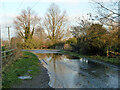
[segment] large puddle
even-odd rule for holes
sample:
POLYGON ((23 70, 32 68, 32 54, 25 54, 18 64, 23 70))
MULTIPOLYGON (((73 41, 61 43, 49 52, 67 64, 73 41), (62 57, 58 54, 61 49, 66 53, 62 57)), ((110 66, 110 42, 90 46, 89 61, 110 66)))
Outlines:
POLYGON ((64 55, 60 54, 56 52, 57 53, 48 53, 50 52, 41 53, 38 51, 32 51, 37 54, 42 63, 45 68, 47 68, 50 79, 49 85, 54 88, 118 88, 118 69, 110 66, 108 66, 90 61, 84 58, 70 57, 72 56, 64 55))

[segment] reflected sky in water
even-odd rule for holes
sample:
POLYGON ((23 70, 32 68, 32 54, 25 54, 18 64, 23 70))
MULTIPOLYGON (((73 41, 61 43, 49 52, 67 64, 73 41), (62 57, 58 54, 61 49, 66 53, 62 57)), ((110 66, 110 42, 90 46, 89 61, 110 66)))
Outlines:
POLYGON ((44 54, 38 54, 37 52, 37 55, 45 68, 47 68, 49 76, 50 76, 50 80, 49 85, 54 88, 117 88, 118 86, 118 69, 111 67, 106 66, 101 64, 89 61, 87 59, 83 58, 71 57, 71 56, 54 53, 44 54))

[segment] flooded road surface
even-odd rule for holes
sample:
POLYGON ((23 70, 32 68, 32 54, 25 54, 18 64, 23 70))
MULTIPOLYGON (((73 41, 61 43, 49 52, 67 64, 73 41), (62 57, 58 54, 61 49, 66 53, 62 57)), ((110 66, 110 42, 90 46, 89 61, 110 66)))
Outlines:
POLYGON ((108 66, 107 66, 103 64, 96 63, 92 61, 90 61, 84 58, 80 58, 72 57, 67 55, 63 55, 59 53, 53 51, 51 51, 55 53, 51 53, 50 51, 44 51, 44 53, 39 53, 42 51, 38 50, 31 51, 35 53, 36 53, 39 58, 41 61, 44 67, 47 68, 50 79, 49 85, 54 88, 118 88, 118 73, 119 69, 114 67, 108 66))

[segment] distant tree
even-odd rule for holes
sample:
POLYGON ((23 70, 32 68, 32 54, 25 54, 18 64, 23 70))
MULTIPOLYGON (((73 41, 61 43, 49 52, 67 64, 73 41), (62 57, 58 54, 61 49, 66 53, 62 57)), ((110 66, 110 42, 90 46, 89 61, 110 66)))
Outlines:
POLYGON ((11 46, 12 48, 16 48, 18 44, 23 42, 21 38, 16 37, 12 37, 11 40, 11 46))
POLYGON ((92 26, 93 21, 92 23, 92 18, 91 14, 87 14, 85 18, 85 16, 79 17, 77 21, 77 25, 76 26, 72 26, 72 35, 77 38, 79 38, 82 34, 82 36, 86 34, 86 30, 90 27, 91 24, 92 26), (86 18, 87 17, 89 18, 86 18))
POLYGON ((77 37, 77 42, 76 49, 74 46, 75 50, 78 50, 78 52, 82 52, 85 51, 85 46, 86 48, 85 43, 86 45, 85 40, 88 29, 92 24, 93 23, 92 16, 91 14, 87 14, 85 18, 85 16, 79 17, 77 21, 77 25, 76 26, 72 26, 72 34, 76 39, 77 37))
POLYGON ((43 41, 48 38, 47 37, 47 36, 43 27, 41 26, 43 25, 40 25, 36 28, 35 35, 36 36, 42 41, 43 41))
POLYGON ((98 24, 92 24, 90 28, 88 29, 86 39, 87 43, 91 46, 94 47, 94 50, 96 46, 97 48, 103 50, 101 48, 105 47, 105 42, 104 44, 105 36, 107 31, 102 25, 98 24))
POLYGON ((102 25, 98 24, 93 24, 86 30, 86 34, 85 35, 78 38, 78 45, 80 49, 80 52, 88 54, 97 54, 102 55, 106 53, 104 52, 107 45, 105 44, 107 44, 106 41, 107 43, 106 39, 106 35, 107 31, 102 25))
POLYGON ((26 9, 28 10, 23 10, 19 16, 18 15, 14 21, 14 25, 17 31, 17 33, 20 38, 24 39, 25 42, 27 42, 27 40, 32 39, 32 37, 36 28, 40 21, 40 18, 36 15, 35 14, 31 9, 26 9))
POLYGON ((66 44, 77 44, 77 39, 74 37, 70 38, 66 41, 66 44))
POLYGON ((44 27, 46 31, 47 35, 47 37, 51 40, 53 44, 57 42, 58 41, 62 40, 66 32, 66 28, 65 28, 67 24, 66 23, 67 19, 66 18, 66 14, 65 10, 62 14, 61 12, 62 11, 60 11, 58 6, 54 4, 50 5, 50 7, 48 9, 48 11, 45 16, 44 23, 44 27))
POLYGON ((7 40, 2 40, 1 44, 3 45, 1 46, 7 46, 8 48, 9 44, 9 41, 7 40))
POLYGON ((107 38, 107 42, 109 42, 108 47, 110 50, 120 52, 120 43, 119 36, 120 34, 118 33, 119 31, 118 27, 114 28, 111 29, 113 30, 110 30, 109 34, 107 36, 108 40, 107 38))
POLYGON ((96 0, 91 0, 96 4, 93 4, 97 6, 96 12, 97 10, 97 17, 96 15, 97 20, 98 20, 104 25, 108 26, 109 28, 108 27, 109 33, 108 39, 109 37, 108 41, 111 40, 109 43, 110 49, 113 47, 114 47, 115 52, 117 48, 117 51, 120 51, 120 42, 119 44, 120 40, 119 37, 120 39, 120 29, 119 31, 120 25, 120 11, 119 13, 120 9, 120 1, 118 0, 119 1, 114 0, 116 1, 112 1, 105 3, 107 2, 99 2, 99 0, 98 1, 96 0))

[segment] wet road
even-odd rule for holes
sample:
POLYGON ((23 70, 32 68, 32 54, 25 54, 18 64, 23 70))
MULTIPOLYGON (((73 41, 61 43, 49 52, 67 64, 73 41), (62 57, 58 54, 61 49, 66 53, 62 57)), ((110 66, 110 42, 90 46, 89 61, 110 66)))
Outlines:
POLYGON ((85 58, 78 58, 60 54, 58 51, 54 51, 40 50, 32 50, 32 52, 36 53, 37 57, 38 56, 42 63, 45 68, 47 68, 50 79, 49 85, 54 88, 118 88, 118 73, 119 69, 115 67, 113 67, 99 63, 98 63, 91 61, 90 61, 85 58))

